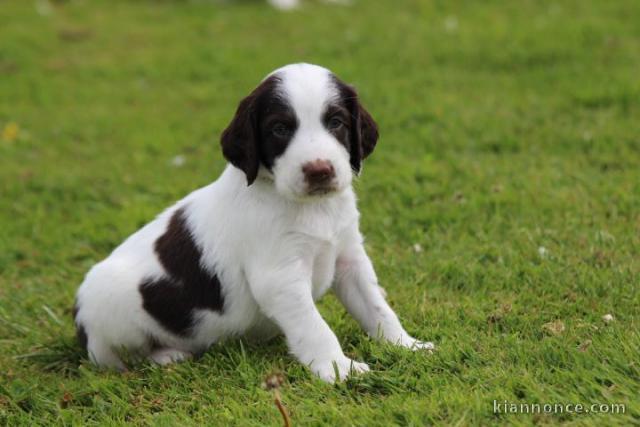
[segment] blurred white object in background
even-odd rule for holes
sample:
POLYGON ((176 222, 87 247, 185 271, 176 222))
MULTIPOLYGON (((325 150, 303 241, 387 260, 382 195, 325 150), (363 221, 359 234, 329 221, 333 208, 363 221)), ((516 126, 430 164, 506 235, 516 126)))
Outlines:
POLYGON ((37 0, 35 3, 36 12, 40 15, 43 16, 47 16, 52 15, 53 11, 53 7, 52 6, 48 0, 37 0))
POLYGON ((290 10, 296 8, 299 4, 298 0, 268 0, 271 5, 279 9, 284 10, 290 10))
MULTIPOLYGON (((291 10, 297 8, 300 4, 299 0, 267 0, 271 5, 281 10, 291 10)), ((350 3, 350 0, 322 0, 326 3, 336 3, 346 5, 350 3)))

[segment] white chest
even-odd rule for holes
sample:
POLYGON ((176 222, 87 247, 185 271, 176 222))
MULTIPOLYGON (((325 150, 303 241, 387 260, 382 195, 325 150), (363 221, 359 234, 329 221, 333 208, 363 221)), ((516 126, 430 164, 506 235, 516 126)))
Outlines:
POLYGON ((337 255, 337 248, 335 244, 329 243, 323 243, 319 249, 313 261, 312 282, 312 293, 313 297, 316 301, 324 295, 331 286, 334 278, 335 270, 335 266, 337 255))

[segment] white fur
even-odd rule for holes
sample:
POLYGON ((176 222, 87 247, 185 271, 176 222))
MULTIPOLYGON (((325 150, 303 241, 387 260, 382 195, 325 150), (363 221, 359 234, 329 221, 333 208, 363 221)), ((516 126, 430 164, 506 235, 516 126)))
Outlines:
POLYGON ((281 91, 293 108, 299 121, 299 127, 295 134, 294 138, 285 152, 276 162, 273 169, 273 174, 276 190, 287 198, 306 198, 306 185, 301 167, 304 163, 318 159, 329 159, 335 168, 336 176, 334 183, 340 193, 351 186, 352 173, 347 150, 327 131, 320 119, 325 107, 329 102, 338 98, 339 94, 330 82, 330 75, 326 69, 315 65, 307 64, 293 64, 274 71, 270 75, 286 76, 282 81, 281 91))
POLYGON ((340 300, 369 335, 409 348, 434 348, 431 343, 419 342, 407 334, 382 293, 359 231, 356 199, 351 186, 352 174, 347 151, 321 124, 322 107, 337 95, 331 84, 328 69, 306 64, 295 64, 275 71, 282 82, 282 91, 299 119, 299 128, 284 154, 276 159, 272 173, 261 167, 257 180, 249 187, 242 171, 230 164, 215 182, 190 194, 127 239, 107 258, 89 271, 77 294, 78 311, 76 321, 84 327, 88 336, 88 350, 91 360, 98 365, 124 369, 118 350, 123 348, 143 355, 160 364, 182 360, 224 338, 241 335, 266 339, 283 331, 292 354, 322 379, 330 382, 343 378, 351 372, 365 372, 368 367, 345 356, 335 335, 319 313, 314 303, 332 287, 340 300), (144 277, 161 277, 165 273, 154 252, 154 242, 165 232, 171 215, 183 207, 188 224, 203 255, 201 262, 205 268, 218 275, 224 298, 223 313, 201 309, 193 335, 187 338, 170 333, 143 309, 139 286, 144 277), (336 169, 336 191, 324 196, 306 197, 301 165, 317 158, 330 160, 336 169), (165 347, 152 350, 147 343, 149 335, 156 337, 165 347))

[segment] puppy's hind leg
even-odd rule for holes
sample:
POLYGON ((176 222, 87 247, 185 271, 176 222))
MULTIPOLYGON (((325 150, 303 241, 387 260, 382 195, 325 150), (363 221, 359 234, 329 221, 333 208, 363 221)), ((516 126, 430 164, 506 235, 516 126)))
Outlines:
POLYGON ((192 353, 176 349, 168 348, 160 348, 152 351, 148 358, 155 363, 162 366, 187 360, 193 357, 192 353))
POLYGON ((125 365, 111 346, 101 341, 89 337, 87 348, 88 354, 91 361, 98 366, 117 370, 123 372, 127 370, 125 365))

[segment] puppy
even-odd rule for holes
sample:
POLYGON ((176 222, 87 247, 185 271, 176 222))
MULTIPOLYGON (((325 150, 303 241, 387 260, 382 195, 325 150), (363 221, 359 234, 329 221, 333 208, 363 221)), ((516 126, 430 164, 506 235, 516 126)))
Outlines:
POLYGON ((74 315, 78 338, 93 362, 100 366, 125 369, 121 349, 164 365, 200 354, 217 341, 233 336, 268 339, 282 331, 293 356, 328 383, 343 379, 351 372, 367 372, 368 366, 345 357, 337 338, 314 305, 331 287, 344 306, 370 336, 413 349, 432 349, 432 343, 417 341, 405 331, 384 296, 363 245, 352 180, 361 170, 363 160, 374 150, 378 137, 377 125, 360 103, 356 92, 323 67, 307 64, 290 64, 271 73, 238 106, 235 116, 221 136, 222 153, 230 163, 215 182, 191 193, 127 239, 107 258, 90 269, 78 291, 74 315))

